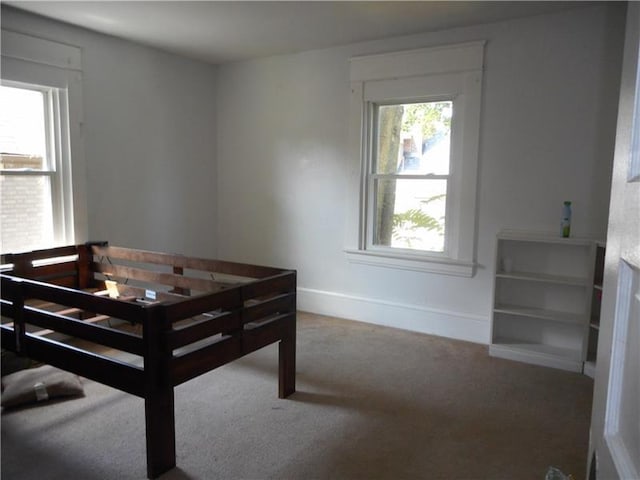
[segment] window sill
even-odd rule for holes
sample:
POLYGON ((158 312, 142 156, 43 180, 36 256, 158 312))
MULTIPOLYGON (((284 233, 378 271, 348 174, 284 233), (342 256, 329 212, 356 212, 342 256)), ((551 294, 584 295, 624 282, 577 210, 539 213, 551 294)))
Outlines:
POLYGON ((345 252, 350 263, 378 266, 381 267, 457 276, 470 277, 474 276, 476 264, 474 262, 460 261, 444 257, 427 257, 427 256, 385 252, 377 252, 362 250, 347 249, 345 252))

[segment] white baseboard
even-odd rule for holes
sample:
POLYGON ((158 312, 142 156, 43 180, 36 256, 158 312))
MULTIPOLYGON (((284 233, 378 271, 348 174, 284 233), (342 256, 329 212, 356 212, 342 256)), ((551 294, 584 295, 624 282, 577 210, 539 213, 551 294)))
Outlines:
POLYGON ((488 344, 489 340, 490 323, 489 318, 484 316, 407 304, 398 303, 319 290, 304 288, 298 288, 297 301, 298 310, 370 323, 477 343, 488 344))

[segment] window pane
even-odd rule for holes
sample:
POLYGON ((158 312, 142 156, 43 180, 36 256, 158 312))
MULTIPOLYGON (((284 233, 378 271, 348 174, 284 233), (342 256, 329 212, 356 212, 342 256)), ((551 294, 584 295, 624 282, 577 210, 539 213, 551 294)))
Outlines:
POLYGON ((14 170, 19 169, 33 169, 40 170, 45 167, 46 151, 46 130, 44 100, 44 93, 36 90, 0 86, 0 150, 2 154, 2 168, 14 170), (12 155, 3 154, 19 154, 18 158, 23 162, 15 163, 12 155))
POLYGON ((53 244, 53 223, 51 203, 50 180, 48 176, 32 175, 1 175, 0 180, 1 241, 0 250, 4 253, 15 252, 48 247, 53 244))
POLYGON ((444 252, 447 180, 393 179, 377 179, 374 186, 375 198, 375 219, 374 244, 392 247, 438 252, 444 252))
POLYGON ((449 171, 451 124, 453 101, 439 101, 437 102, 427 102, 377 106, 377 117, 376 154, 374 172, 380 174, 432 174, 447 175, 449 171))

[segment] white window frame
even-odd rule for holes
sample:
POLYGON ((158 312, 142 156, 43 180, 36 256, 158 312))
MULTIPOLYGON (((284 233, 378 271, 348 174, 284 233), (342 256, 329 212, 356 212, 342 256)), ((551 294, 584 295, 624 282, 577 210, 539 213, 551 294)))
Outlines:
MULTIPOLYGON (((82 133, 82 57, 80 48, 2 29, 1 80, 3 85, 40 90, 46 92, 52 125, 48 125, 48 147, 52 154, 44 170, 30 174, 37 175, 47 175, 51 177, 52 208, 54 227, 54 246, 83 242, 88 240, 88 221, 86 199, 86 171, 82 133)), ((2 175, 14 175, 18 172, 3 171, 2 175)))
POLYGON ((67 94, 66 90, 45 86, 2 80, 0 84, 4 86, 39 92, 43 94, 45 111, 46 162, 41 170, 0 170, 0 174, 4 176, 32 176, 49 177, 51 209, 53 227, 53 245, 41 245, 45 247, 74 243, 73 226, 73 214, 71 178, 71 168, 68 129, 68 109, 67 94))
POLYGON ((350 203, 345 251, 350 262, 394 268, 471 277, 475 274, 476 194, 484 40, 462 44, 351 58, 351 72, 350 160, 352 164, 349 186, 350 203), (374 207, 371 190, 372 168, 375 141, 374 110, 377 105, 439 100, 452 100, 454 104, 452 123, 450 169, 448 181, 445 250, 441 253, 374 245, 372 241, 374 207))

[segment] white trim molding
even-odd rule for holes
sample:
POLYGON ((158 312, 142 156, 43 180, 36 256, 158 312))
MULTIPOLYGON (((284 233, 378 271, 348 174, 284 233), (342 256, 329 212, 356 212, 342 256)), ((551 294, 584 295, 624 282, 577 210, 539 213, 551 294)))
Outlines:
POLYGON ((81 48, 48 40, 3 29, 1 33, 2 47, 2 56, 70 70, 82 71, 82 53, 81 48))
POLYGON ((475 273, 476 225, 477 215, 476 200, 482 85, 485 41, 470 42, 350 58, 351 99, 350 104, 348 204, 346 221, 345 252, 350 262, 384 267, 458 276, 473 277, 475 273), (452 126, 450 169, 447 180, 446 226, 444 251, 440 252, 397 248, 373 243, 375 202, 371 180, 373 159, 372 146, 373 116, 378 105, 429 100, 451 99, 455 110, 452 126))
POLYGON ((350 263, 358 264, 371 265, 381 267, 415 271, 430 273, 436 273, 466 277, 472 277, 475 271, 476 264, 472 262, 458 261, 443 257, 429 257, 426 261, 424 256, 413 255, 409 254, 380 252, 351 249, 347 249, 345 252, 350 263))
POLYGON ((377 325, 385 326, 482 344, 489 344, 490 317, 480 315, 408 304, 379 300, 377 299, 300 287, 297 291, 298 310, 324 315, 354 320, 377 325))
POLYGON ((366 81, 415 76, 435 75, 447 73, 454 73, 466 71, 479 70, 483 69, 483 52, 486 41, 482 40, 473 42, 416 49, 406 51, 354 57, 350 59, 351 69, 351 82, 362 82, 366 81))

